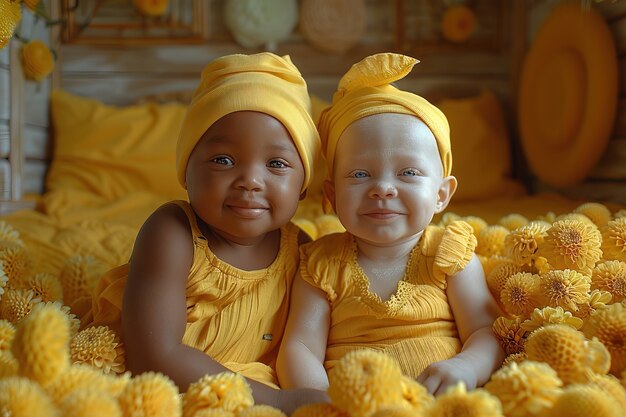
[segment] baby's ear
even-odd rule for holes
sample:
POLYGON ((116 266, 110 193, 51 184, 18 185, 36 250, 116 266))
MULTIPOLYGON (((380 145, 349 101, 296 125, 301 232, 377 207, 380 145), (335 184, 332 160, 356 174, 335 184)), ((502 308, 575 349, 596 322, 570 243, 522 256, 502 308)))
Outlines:
POLYGON ((457 179, 453 176, 448 176, 443 178, 438 191, 436 209, 436 213, 439 213, 445 209, 449 203, 451 199, 457 188, 457 179))
POLYGON ((335 194, 334 184, 330 179, 325 179, 323 185, 323 189, 324 199, 323 203, 324 207, 324 212, 328 214, 335 210, 336 213, 335 201, 336 203, 335 194))
POLYGON ((301 201, 305 199, 307 195, 307 190, 305 189, 300 195, 299 200, 301 201))

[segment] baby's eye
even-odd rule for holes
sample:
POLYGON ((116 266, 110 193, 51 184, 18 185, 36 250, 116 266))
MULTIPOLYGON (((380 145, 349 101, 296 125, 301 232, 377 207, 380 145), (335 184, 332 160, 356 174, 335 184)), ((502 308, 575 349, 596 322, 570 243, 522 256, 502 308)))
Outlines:
POLYGON ((351 177, 356 178, 365 178, 369 175, 368 174, 366 171, 358 170, 357 171, 353 171, 350 175, 351 177))
POLYGON ((286 168, 289 166, 285 161, 278 159, 274 160, 271 160, 268 164, 269 167, 274 168, 286 168))
POLYGON ((221 157, 216 157, 211 160, 213 162, 222 165, 226 165, 231 166, 229 165, 234 165, 234 163, 231 158, 224 156, 219 156, 221 157))
POLYGON ((407 168, 403 170, 400 173, 401 176, 418 176, 419 174, 419 172, 415 169, 411 168, 407 168))

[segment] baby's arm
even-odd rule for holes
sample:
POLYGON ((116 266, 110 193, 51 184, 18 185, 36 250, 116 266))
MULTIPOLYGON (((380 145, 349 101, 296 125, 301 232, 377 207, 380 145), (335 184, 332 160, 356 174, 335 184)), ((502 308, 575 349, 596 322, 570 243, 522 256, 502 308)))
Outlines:
POLYGON ((492 332, 492 325, 496 318, 501 315, 498 305, 491 295, 486 283, 483 270, 478 258, 474 255, 466 268, 455 275, 448 278, 447 294, 455 319, 460 338, 463 343, 462 351, 451 359, 432 364, 418 377, 418 381, 424 384, 431 393, 438 394, 443 392, 450 386, 460 380, 464 381, 469 390, 484 384, 489 380, 492 373, 500 367, 504 358, 504 353, 499 343, 492 332))
POLYGON ((298 388, 307 387, 325 391, 329 386, 327 374, 323 365, 330 322, 330 308, 329 303, 324 292, 304 281, 299 274, 295 277, 292 293, 289 316, 277 361, 277 374, 282 388, 298 388))
MULTIPOLYGON (((184 391, 193 383, 205 375, 228 371, 225 367, 205 353, 182 343, 186 327, 186 282, 193 258, 193 245, 188 221, 181 209, 173 205, 167 205, 158 209, 143 225, 137 237, 133 251, 130 272, 125 292, 122 313, 127 368, 135 374, 150 371, 162 372, 167 375, 184 391)), ((256 381, 249 380, 256 403, 267 404, 290 412, 299 405, 323 400, 325 395, 310 390, 297 392, 276 390, 256 381)))

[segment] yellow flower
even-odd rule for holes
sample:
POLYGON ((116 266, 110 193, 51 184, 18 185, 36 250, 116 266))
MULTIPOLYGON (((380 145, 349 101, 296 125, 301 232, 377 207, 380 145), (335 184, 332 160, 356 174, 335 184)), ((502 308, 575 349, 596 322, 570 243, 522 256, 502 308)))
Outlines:
POLYGON ((63 288, 64 303, 69 306, 81 298, 86 297, 90 297, 100 277, 105 271, 105 267, 91 255, 76 255, 69 258, 62 269, 59 278, 63 288))
POLYGON ((20 235, 18 231, 13 227, 9 224, 4 221, 0 221, 0 242, 12 242, 22 246, 24 245, 23 241, 20 239, 20 235))
POLYGON ((492 329, 497 339, 507 355, 517 354, 524 352, 526 332, 521 326, 521 321, 518 317, 512 320, 502 316, 496 319, 492 325, 492 329))
POLYGON ((597 338, 608 350, 611 356, 611 373, 615 375, 620 375, 626 368, 626 308, 623 304, 615 303, 597 311, 589 317, 583 330, 587 338, 597 338))
POLYGON ((579 206, 573 210, 573 213, 578 213, 584 215, 590 219, 596 226, 601 227, 607 224, 611 217, 611 213, 609 209, 604 205, 599 203, 592 202, 588 202, 579 206))
POLYGON ((588 217, 580 213, 575 213, 572 212, 560 215, 555 219, 553 223, 555 222, 564 221, 576 221, 595 226, 595 223, 588 217))
POLYGON ((392 405, 401 405, 404 401, 401 387, 402 373, 398 364, 386 354, 371 350, 355 350, 343 356, 336 366, 329 371, 329 387, 327 391, 332 402, 340 409, 346 412, 352 417, 367 417, 381 407, 392 405))
POLYGON ((619 417, 622 415, 619 411, 619 405, 612 397, 608 395, 596 386, 584 384, 575 384, 565 388, 562 393, 556 401, 549 413, 549 417, 619 417))
POLYGON ((620 415, 626 415, 626 390, 615 376, 611 375, 604 375, 590 372, 588 375, 588 379, 587 384, 597 386, 616 400, 619 405, 622 412, 620 415))
POLYGON ((604 259, 609 260, 615 260, 626 261, 626 216, 609 221, 601 230, 602 238, 602 243, 601 247, 604 259))
POLYGON ((182 408, 178 388, 168 377, 160 373, 150 372, 146 372, 131 379, 119 396, 118 401, 124 416, 176 417, 180 417, 182 408))
POLYGON ((534 310, 538 304, 539 300, 539 285, 540 279, 538 275, 529 273, 517 273, 508 278, 501 292, 500 300, 507 313, 517 316, 528 317, 534 310))
POLYGON ((33 40, 22 46, 21 53, 22 64, 25 78, 30 80, 41 81, 51 73, 54 67, 54 57, 46 44, 38 40, 33 40))
POLYGON ((549 226, 541 223, 531 223, 511 231, 506 237, 504 243, 505 247, 504 252, 518 266, 531 265, 536 256, 539 247, 543 242, 545 236, 549 226))
POLYGON ((7 0, 0 0, 0 49, 4 48, 12 37, 17 26, 21 19, 21 6, 19 1, 7 0))
POLYGON ((589 369, 594 372, 607 373, 610 362, 610 357, 605 347, 600 343, 594 340, 586 341, 583 333, 565 325, 548 325, 532 332, 528 337, 525 348, 528 360, 541 362, 545 362, 557 372, 564 384, 581 383, 586 381, 586 373, 589 369))
POLYGON ((318 404, 310 404, 302 406, 297 409, 292 413, 291 417, 348 417, 348 415, 342 411, 332 404, 328 403, 320 403, 318 404))
POLYGON ((73 363, 83 363, 88 364, 99 369, 105 373, 114 373, 119 374, 125 372, 124 357, 124 350, 117 336, 114 331, 105 326, 99 326, 97 327, 90 327, 81 331, 71 340, 70 347, 71 358, 73 363))
POLYGON ((513 275, 522 271, 521 267, 517 266, 510 259, 494 267, 486 278, 488 287, 491 293, 498 303, 501 303, 501 294, 508 279, 513 275))
POLYGON ((469 392, 468 393, 465 386, 461 381, 436 398, 434 403, 427 413, 427 417, 503 417, 502 407, 498 399, 487 391, 479 388, 469 392))
POLYGON ((529 224, 529 220, 524 216, 520 214, 515 213, 504 216, 497 222, 501 225, 505 227, 510 231, 512 231, 525 226, 529 224))
POLYGON ((445 213, 444 213, 439 222, 439 226, 445 227, 455 221, 463 219, 461 217, 461 216, 455 213, 451 212, 447 212, 445 213))
POLYGON ((41 299, 42 302, 57 301, 62 301, 62 287, 60 281, 54 276, 45 272, 43 273, 38 273, 26 279, 26 284, 27 288, 32 290, 37 298, 41 299))
POLYGON ((460 219, 461 220, 462 220, 469 224, 472 228, 473 230, 473 234, 477 237, 483 229, 487 228, 489 226, 487 222, 483 219, 479 217, 475 216, 466 216, 460 219))
POLYGON ((237 417, 287 417, 287 415, 282 411, 276 408, 272 407, 268 405, 254 405, 250 407, 242 410, 238 413, 237 417))
POLYGON ((89 387, 85 387, 70 394, 63 402, 60 407, 62 417, 121 417, 122 413, 121 409, 116 399, 111 396, 89 387))
POLYGON ((421 416, 424 414, 421 412, 417 412, 414 410, 401 406, 387 406, 379 409, 369 417, 410 417, 421 416))
POLYGON ((29 290, 8 289, 0 300, 0 317, 14 324, 16 324, 29 314, 35 305, 40 302, 40 299, 35 297, 33 291, 29 290))
POLYGON ((44 387, 52 383, 59 375, 67 370, 69 366, 69 323, 66 315, 55 304, 40 304, 25 318, 21 321, 17 327, 12 347, 12 351, 19 364, 20 374, 38 382, 44 387))
POLYGON ((480 255, 478 257, 481 262, 484 271, 485 277, 488 277, 493 270, 493 269, 502 264, 506 263, 511 264, 513 263, 508 257, 500 255, 495 255, 487 257, 480 255))
POLYGON ((579 304, 579 310, 575 312, 576 316, 582 319, 586 319, 588 317, 593 313, 598 310, 603 308, 611 302, 612 298, 612 294, 606 291, 605 291, 595 289, 590 292, 590 298, 588 302, 583 304, 579 304))
POLYGON ((471 8, 464 4, 454 4, 446 8, 442 17, 441 24, 441 32, 444 38, 450 42, 459 43, 465 42, 471 37, 475 30, 477 20, 476 15, 471 8))
POLYGON ((16 330, 14 325, 10 321, 6 320, 0 319, 0 352, 10 352, 11 346, 16 330))
POLYGON ((11 377, 18 376, 18 365, 17 361, 10 351, 0 351, 0 380, 11 377))
POLYGON ((540 290, 547 302, 548 306, 556 307, 559 306, 574 311, 578 310, 578 304, 583 304, 589 301, 590 293, 590 278, 574 270, 565 269, 567 270, 552 270, 540 276, 540 290))
POLYGON ((0 300, 5 291, 5 287, 7 287, 9 277, 4 273, 3 263, 4 262, 0 261, 0 300))
POLYGON ((529 333, 547 324, 561 324, 569 326, 577 330, 583 326, 583 320, 577 317, 574 317, 571 312, 565 310, 561 307, 545 307, 541 309, 538 308, 534 310, 529 319, 525 320, 521 325, 522 328, 529 333))
POLYGON ((43 417, 58 417, 57 410, 49 397, 40 385, 33 381, 19 377, 10 377, 5 379, 0 380, 0 415, 14 417, 28 417, 32 416, 43 417))
POLYGON ((138 11, 145 16, 154 17, 162 16, 167 9, 169 1, 167 0, 133 0, 133 4, 138 11))
POLYGON ((0 242, 0 262, 2 262, 3 270, 9 280, 8 285, 13 288, 24 288, 24 282, 30 271, 31 265, 30 259, 25 248, 20 244, 13 242, 0 242))
POLYGON ((130 379, 129 375, 125 373, 125 377, 116 377, 104 374, 99 370, 88 365, 78 364, 72 365, 56 379, 53 383, 46 387, 47 390, 57 404, 61 404, 66 398, 76 391, 86 388, 93 389, 104 394, 117 398, 124 388, 130 379))
POLYGON ((206 409, 200 410, 193 415, 193 417, 235 417, 235 414, 233 412, 224 410, 220 408, 212 408, 210 409, 206 409))
POLYGON ((586 274, 590 274, 591 270, 602 256, 601 245, 602 237, 597 227, 590 222, 586 222, 575 220, 562 220, 554 223, 551 228, 547 230, 547 234, 544 240, 543 245, 539 247, 539 251, 540 255, 546 258, 553 269, 573 269, 586 274))
POLYGON ((74 337, 78 332, 80 325, 80 320, 73 314, 68 306, 64 305, 59 301, 50 301, 46 302, 42 302, 36 305, 39 306, 40 304, 49 305, 53 305, 60 309, 67 317, 69 323, 70 333, 70 338, 74 337))
POLYGON ((476 253, 485 256, 489 256, 503 253, 504 247, 504 243, 506 236, 509 234, 509 230, 503 226, 499 225, 491 225, 481 231, 477 237, 476 253))
POLYGON ((504 413, 507 417, 532 417, 539 416, 545 411, 550 409, 560 393, 560 389, 563 384, 557 374, 548 364, 539 362, 527 361, 518 364, 514 362, 493 374, 489 382, 485 385, 485 389, 498 398, 501 402, 504 413))
POLYGON ((611 293, 614 302, 620 302, 626 298, 626 262, 618 261, 604 261, 599 263, 598 263, 592 271, 591 278, 591 288, 596 289, 603 290, 611 293))
POLYGON ((521 353, 512 354, 507 356, 504 361, 502 365, 502 367, 508 366, 512 363, 516 363, 520 364, 521 363, 527 359, 527 356, 525 352, 519 352, 521 353))
POLYGON ((393 408, 402 408, 410 410, 413 414, 417 413, 418 414, 422 413, 433 404, 434 398, 422 384, 418 383, 415 379, 411 378, 406 375, 403 375, 401 381, 402 395, 409 407, 407 408, 404 404, 397 406, 393 406, 393 408))
POLYGON ((223 372, 213 375, 206 375, 190 385, 186 393, 184 394, 182 408, 184 417, 192 417, 200 410, 210 408, 219 408, 237 413, 246 408, 251 407, 254 403, 251 389, 245 378, 238 374, 230 372, 223 372))

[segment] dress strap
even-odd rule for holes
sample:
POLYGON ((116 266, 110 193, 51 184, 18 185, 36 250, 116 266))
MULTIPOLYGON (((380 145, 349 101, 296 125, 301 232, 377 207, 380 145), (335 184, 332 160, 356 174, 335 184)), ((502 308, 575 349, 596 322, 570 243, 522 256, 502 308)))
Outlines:
POLYGON ((194 241, 199 238, 203 240, 207 240, 206 239, 200 230, 197 222, 197 218, 195 213, 189 203, 189 202, 182 200, 175 200, 171 202, 181 208, 187 216, 191 230, 194 241))

